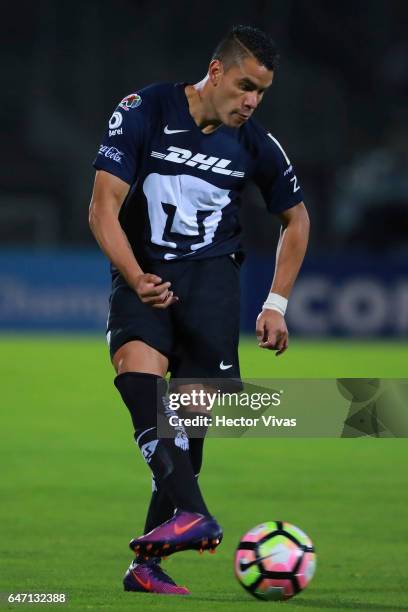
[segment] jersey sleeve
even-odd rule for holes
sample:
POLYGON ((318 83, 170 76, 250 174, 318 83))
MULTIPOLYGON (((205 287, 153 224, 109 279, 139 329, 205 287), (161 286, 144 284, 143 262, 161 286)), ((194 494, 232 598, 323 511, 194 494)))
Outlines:
POLYGON ((146 127, 149 121, 149 106, 143 98, 143 92, 128 95, 118 105, 110 118, 101 144, 93 164, 94 168, 108 172, 118 177, 129 184, 133 183, 137 173, 146 127))
POLYGON ((298 204, 303 201, 303 194, 296 175, 293 166, 281 145, 272 135, 263 130, 260 135, 259 154, 258 160, 253 179, 260 189, 266 203, 268 210, 273 213, 279 213, 298 204))

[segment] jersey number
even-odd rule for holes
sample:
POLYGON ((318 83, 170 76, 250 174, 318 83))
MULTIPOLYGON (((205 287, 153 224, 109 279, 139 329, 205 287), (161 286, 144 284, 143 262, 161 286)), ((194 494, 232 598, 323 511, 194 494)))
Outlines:
POLYGON ((298 185, 298 181, 296 176, 293 176, 290 180, 290 182, 293 182, 293 191, 294 193, 300 189, 300 186, 298 185))

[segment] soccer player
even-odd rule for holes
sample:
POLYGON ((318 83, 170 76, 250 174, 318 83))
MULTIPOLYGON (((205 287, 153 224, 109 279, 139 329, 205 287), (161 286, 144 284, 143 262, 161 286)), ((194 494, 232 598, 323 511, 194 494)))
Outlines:
POLYGON ((302 262, 307 244, 309 223, 299 183, 292 165, 280 143, 251 117, 271 84, 278 59, 275 44, 267 34, 251 26, 237 26, 217 45, 204 79, 194 85, 185 83, 163 83, 151 85, 122 99, 112 115, 93 167, 97 170, 90 209, 90 226, 99 245, 111 262, 112 284, 107 334, 112 362, 117 374, 114 382, 131 415, 136 442, 153 473, 153 491, 143 534, 129 543, 137 555, 124 577, 125 590, 187 595, 188 589, 176 585, 160 566, 161 557, 188 549, 214 550, 222 538, 222 530, 206 506, 197 479, 202 463, 203 438, 188 438, 182 428, 175 428, 173 437, 158 436, 156 406, 158 399, 166 397, 166 375, 169 371, 173 379, 240 378, 238 355, 239 321, 239 270, 242 257, 238 216, 241 190, 250 179, 259 186, 269 212, 279 215, 283 225, 277 249, 275 272, 270 292, 257 319, 256 332, 260 347, 282 354, 288 347, 288 333, 284 317, 288 298, 302 262))

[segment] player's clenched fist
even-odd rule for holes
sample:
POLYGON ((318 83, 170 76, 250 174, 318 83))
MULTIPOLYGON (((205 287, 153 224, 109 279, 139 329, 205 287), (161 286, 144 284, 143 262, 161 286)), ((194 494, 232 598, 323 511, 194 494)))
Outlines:
POLYGON ((138 276, 134 285, 134 289, 142 302, 150 305, 155 308, 163 309, 168 307, 180 299, 170 291, 171 282, 163 282, 161 278, 153 274, 148 273, 138 276))
POLYGON ((256 333, 259 343, 259 347, 273 350, 277 350, 276 356, 278 356, 284 352, 288 347, 288 337, 289 335, 284 317, 277 311, 270 309, 264 309, 258 316, 256 324, 256 333))

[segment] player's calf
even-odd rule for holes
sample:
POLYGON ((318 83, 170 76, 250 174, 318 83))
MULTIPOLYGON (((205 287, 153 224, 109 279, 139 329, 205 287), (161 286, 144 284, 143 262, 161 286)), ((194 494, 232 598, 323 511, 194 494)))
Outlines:
POLYGON ((116 376, 115 384, 121 394, 122 398, 129 410, 135 430, 135 439, 147 463, 152 471, 158 486, 164 489, 173 503, 174 507, 190 512, 196 512, 209 517, 209 514, 195 476, 189 453, 189 440, 183 429, 176 426, 171 433, 172 437, 164 438, 158 437, 157 426, 157 412, 158 400, 165 401, 167 386, 166 381, 161 377, 151 374, 127 372, 116 376))

